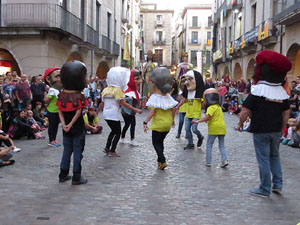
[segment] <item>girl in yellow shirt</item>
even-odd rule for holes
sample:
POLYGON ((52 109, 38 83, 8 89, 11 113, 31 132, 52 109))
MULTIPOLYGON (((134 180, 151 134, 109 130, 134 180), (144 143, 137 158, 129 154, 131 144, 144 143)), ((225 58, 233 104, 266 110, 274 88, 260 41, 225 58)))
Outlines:
POLYGON ((153 91, 146 105, 150 110, 148 115, 146 119, 143 123, 145 133, 149 129, 147 125, 152 118, 152 123, 149 130, 152 130, 152 143, 156 152, 158 157, 157 160, 158 164, 158 168, 162 170, 167 166, 166 160, 164 154, 164 140, 169 131, 174 123, 174 118, 175 112, 174 108, 178 103, 171 97, 169 93, 171 89, 172 85, 172 77, 169 70, 164 67, 159 67, 152 72, 150 76, 150 83, 153 91))

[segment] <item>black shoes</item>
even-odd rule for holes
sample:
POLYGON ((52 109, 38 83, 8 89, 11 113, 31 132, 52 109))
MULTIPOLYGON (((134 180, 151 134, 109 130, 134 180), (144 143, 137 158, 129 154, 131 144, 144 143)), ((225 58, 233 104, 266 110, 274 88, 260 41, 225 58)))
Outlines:
POLYGON ((68 176, 62 177, 64 178, 59 178, 59 182, 61 183, 69 180, 72 178, 69 174, 68 176))
POLYGON ((197 147, 201 147, 202 143, 203 143, 204 137, 200 138, 199 138, 197 143, 197 147))
POLYGON ((194 144, 188 144, 185 148, 184 146, 184 150, 194 149, 194 144))
POLYGON ((177 134, 176 137, 177 139, 180 138, 180 134, 177 134))
POLYGON ((77 181, 72 180, 72 185, 78 185, 85 184, 89 181, 87 179, 82 176, 81 176, 79 180, 77 181))

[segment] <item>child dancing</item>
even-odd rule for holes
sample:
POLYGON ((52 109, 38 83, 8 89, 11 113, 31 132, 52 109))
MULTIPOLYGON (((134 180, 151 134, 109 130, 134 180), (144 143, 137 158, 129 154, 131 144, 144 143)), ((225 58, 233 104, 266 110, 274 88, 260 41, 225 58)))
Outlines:
POLYGON ((203 93, 205 101, 206 111, 206 116, 199 120, 192 122, 196 123, 207 122, 208 124, 208 133, 206 149, 206 166, 209 167, 211 166, 212 147, 215 140, 218 136, 219 144, 219 149, 221 153, 221 168, 228 166, 227 154, 224 142, 226 131, 226 129, 222 109, 219 104, 219 95, 217 90, 213 88, 209 88, 203 93))
POLYGON ((162 170, 167 166, 166 160, 164 154, 164 140, 174 122, 175 109, 174 108, 178 103, 168 93, 170 92, 172 85, 172 77, 169 70, 163 67, 158 68, 154 69, 150 76, 150 83, 153 91, 146 105, 150 110, 148 115, 146 119, 143 123, 145 133, 149 129, 147 125, 152 118, 152 123, 150 127, 152 131, 152 143, 156 152, 158 157, 157 160, 158 164, 158 168, 162 170))
MULTIPOLYGON (((132 69, 130 73, 130 79, 128 83, 128 88, 125 92, 126 100, 126 102, 134 107, 140 106, 141 102, 140 101, 140 95, 137 90, 138 90, 143 80, 142 81, 142 76, 140 71, 138 70, 132 69)), ((133 146, 138 146, 134 139, 135 139, 135 130, 136 120, 135 115, 136 113, 125 107, 122 107, 121 110, 122 115, 125 122, 125 126, 123 128, 121 138, 121 142, 125 143, 124 142, 125 136, 128 129, 130 126, 130 132, 131 140, 130 144, 133 146)))
POLYGON ((141 114, 142 110, 136 108, 127 103, 126 104, 125 95, 122 91, 127 89, 127 84, 130 78, 130 70, 126 68, 120 67, 114 67, 109 70, 107 77, 107 83, 108 87, 105 88, 102 93, 103 102, 99 106, 98 110, 104 106, 103 113, 103 118, 107 123, 111 130, 107 140, 106 146, 103 151, 110 157, 120 157, 115 151, 121 135, 120 109, 120 105, 127 108, 134 112, 141 114))

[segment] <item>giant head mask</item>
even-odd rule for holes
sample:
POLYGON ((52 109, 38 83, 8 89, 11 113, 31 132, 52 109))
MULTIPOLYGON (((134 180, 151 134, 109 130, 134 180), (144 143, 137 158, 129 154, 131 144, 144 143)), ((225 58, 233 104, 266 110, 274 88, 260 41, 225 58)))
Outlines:
POLYGON ((61 90, 62 88, 62 84, 60 78, 60 69, 57 67, 52 67, 54 68, 50 68, 46 70, 45 69, 45 73, 43 79, 45 83, 51 87, 56 88, 54 89, 61 90))
POLYGON ((65 63, 62 67, 60 73, 61 77, 61 81, 64 88, 64 89, 82 91, 86 86, 86 80, 87 70, 85 64, 79 61, 76 60, 65 63))

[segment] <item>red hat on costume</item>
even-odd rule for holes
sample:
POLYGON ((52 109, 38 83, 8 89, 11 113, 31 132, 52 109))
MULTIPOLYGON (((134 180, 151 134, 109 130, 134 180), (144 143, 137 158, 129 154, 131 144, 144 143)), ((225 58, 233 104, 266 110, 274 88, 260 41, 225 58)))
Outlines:
POLYGON ((140 99, 139 95, 137 91, 135 80, 135 76, 136 77, 141 75, 141 72, 138 70, 132 69, 130 72, 130 79, 127 85, 128 87, 128 89, 124 92, 126 93, 130 92, 134 92, 136 97, 136 99, 139 105, 140 105, 140 99))
POLYGON ((46 68, 43 78, 44 82, 45 81, 47 76, 53 72, 53 71, 58 70, 61 68, 55 67, 47 69, 46 68))
POLYGON ((261 52, 256 56, 256 65, 255 72, 253 78, 256 84, 259 80, 264 80, 269 82, 272 83, 283 83, 285 79, 287 72, 292 68, 292 64, 291 63, 287 57, 281 54, 274 51, 269 50, 265 50, 261 52))

